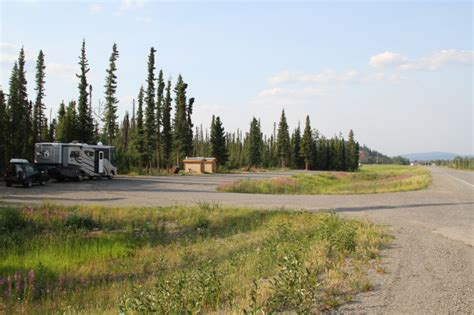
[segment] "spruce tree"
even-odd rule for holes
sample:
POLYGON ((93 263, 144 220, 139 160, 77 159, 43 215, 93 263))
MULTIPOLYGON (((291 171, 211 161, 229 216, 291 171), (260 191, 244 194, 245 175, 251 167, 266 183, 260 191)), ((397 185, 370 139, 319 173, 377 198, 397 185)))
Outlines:
POLYGON ((76 74, 76 76, 79 80, 78 89, 79 89, 78 108, 77 107, 78 113, 78 126, 77 124, 78 131, 77 135, 79 140, 85 143, 92 143, 94 140, 94 125, 91 108, 91 104, 88 104, 88 98, 89 94, 87 90, 89 87, 87 80, 87 74, 90 70, 86 56, 85 38, 82 43, 81 52, 79 59, 80 70, 80 74, 76 74))
POLYGON ((144 91, 143 86, 140 89, 138 96, 138 105, 136 123, 136 128, 135 139, 138 156, 139 163, 139 167, 142 167, 145 160, 145 134, 143 116, 144 91))
POLYGON ((193 128, 192 119, 193 105, 195 100, 194 98, 190 98, 188 102, 188 104, 186 108, 186 149, 187 155, 191 155, 192 153, 193 139, 193 128))
POLYGON ((45 106, 43 103, 43 99, 45 95, 45 86, 44 88, 45 80, 45 64, 44 55, 41 49, 37 57, 36 69, 36 85, 35 89, 37 93, 33 111, 33 128, 32 126, 33 132, 34 142, 40 142, 45 140, 47 136, 45 133, 45 119, 44 114, 45 106))
POLYGON ((282 112, 280 120, 278 129, 277 144, 277 148, 278 156, 281 162, 281 167, 285 167, 288 166, 290 155, 290 140, 288 126, 284 110, 282 112))
POLYGON ((57 118, 58 119, 57 123, 55 140, 59 142, 64 142, 66 141, 65 134, 66 136, 65 127, 65 122, 66 110, 65 106, 64 101, 62 101, 59 107, 57 118))
POLYGON ((176 157, 176 164, 181 165, 182 160, 188 153, 188 139, 189 135, 188 132, 187 111, 186 92, 187 84, 183 80, 180 74, 174 89, 175 93, 175 111, 173 135, 173 139, 174 153, 176 157))
POLYGON ((116 62, 119 56, 117 46, 114 42, 112 49, 112 52, 109 61, 109 67, 106 71, 106 76, 104 88, 105 88, 105 108, 103 120, 104 125, 103 128, 103 134, 106 140, 109 145, 113 144, 116 136, 117 130, 117 105, 119 101, 116 96, 117 84, 117 78, 116 73, 117 69, 116 62))
POLYGON ((211 144, 211 152, 212 156, 216 159, 218 166, 224 166, 228 160, 228 152, 226 144, 225 134, 223 126, 219 116, 217 116, 214 121, 214 115, 213 118, 213 123, 211 129, 211 136, 210 140, 211 144))
POLYGON ((155 101, 155 77, 154 73, 155 67, 155 54, 156 50, 151 46, 147 65, 148 66, 147 85, 145 100, 145 154, 144 156, 147 164, 147 168, 151 168, 152 164, 152 158, 154 154, 156 143, 156 124, 155 101))
POLYGON ((7 114, 7 110, 4 93, 2 89, 0 89, 0 172, 4 170, 7 164, 7 125, 8 119, 7 114))
POLYGON ((291 140, 292 146, 292 157, 293 167, 297 169, 299 169, 303 167, 304 162, 300 155, 301 147, 301 132, 300 125, 298 122, 298 126, 295 130, 292 136, 292 142, 291 140))
POLYGON ((263 146, 262 134, 259 121, 254 117, 251 122, 250 129, 248 136, 248 148, 247 153, 248 157, 247 157, 249 165, 256 167, 261 165, 262 157, 262 144, 263 146))
POLYGON ((311 161, 312 161, 313 157, 313 138, 309 115, 307 115, 306 120, 305 127, 303 135, 301 142, 301 145, 300 154, 304 161, 305 166, 305 170, 309 170, 311 161))
POLYGON ((166 166, 169 167, 170 159, 172 151, 173 140, 173 136, 171 128, 171 101, 172 103, 171 94, 171 82, 172 81, 168 80, 166 88, 166 94, 164 98, 162 110, 162 134, 161 136, 162 144, 163 160, 166 166))
POLYGON ((156 119, 155 117, 156 125, 156 151, 157 167, 161 169, 162 158, 163 152, 161 136, 162 122, 162 113, 163 109, 164 95, 165 83, 163 77, 163 71, 161 70, 159 72, 157 86, 156 111, 156 119))
POLYGON ((354 139, 354 133, 352 129, 351 129, 348 136, 349 140, 348 139, 346 150, 347 148, 346 160, 346 164, 349 171, 354 171, 358 169, 359 152, 358 151, 357 144, 354 139))
POLYGON ((78 129, 79 122, 76 107, 76 102, 74 101, 70 101, 66 109, 66 113, 65 113, 63 129, 64 131, 64 142, 70 142, 77 139, 80 135, 78 135, 79 130, 78 129))

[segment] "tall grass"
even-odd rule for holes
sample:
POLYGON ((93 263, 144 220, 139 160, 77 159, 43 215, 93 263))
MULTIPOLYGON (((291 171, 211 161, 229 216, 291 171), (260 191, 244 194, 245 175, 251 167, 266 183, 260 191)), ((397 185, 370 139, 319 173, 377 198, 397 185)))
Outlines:
POLYGON ((416 190, 426 188, 431 182, 431 176, 428 170, 422 167, 418 167, 395 165, 368 165, 362 167, 359 171, 354 173, 344 172, 322 172, 318 174, 299 174, 288 177, 280 177, 271 179, 257 180, 248 179, 220 185, 218 191, 245 193, 276 194, 355 194, 378 193, 416 190))
POLYGON ((333 308, 349 299, 351 295, 368 287, 363 271, 378 257, 380 249, 391 241, 384 228, 370 223, 342 219, 335 214, 223 208, 213 204, 202 204, 196 207, 135 208, 71 207, 44 204, 38 207, 16 208, 0 208, 0 312, 51 313, 61 312, 78 313, 130 312, 178 313, 189 312, 212 312, 251 313, 259 310, 267 312, 287 311, 310 312, 333 308))

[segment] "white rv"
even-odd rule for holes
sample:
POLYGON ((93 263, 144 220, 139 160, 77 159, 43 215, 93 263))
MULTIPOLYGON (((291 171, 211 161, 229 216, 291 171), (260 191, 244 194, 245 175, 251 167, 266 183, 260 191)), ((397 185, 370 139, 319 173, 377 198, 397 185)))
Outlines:
POLYGON ((63 180, 67 178, 72 179, 81 180, 87 177, 91 179, 95 177, 104 177, 113 178, 117 173, 117 168, 112 164, 115 148, 111 146, 106 146, 99 142, 97 145, 92 145, 80 143, 36 143, 34 161, 38 166, 48 170, 49 176, 58 180, 63 180))

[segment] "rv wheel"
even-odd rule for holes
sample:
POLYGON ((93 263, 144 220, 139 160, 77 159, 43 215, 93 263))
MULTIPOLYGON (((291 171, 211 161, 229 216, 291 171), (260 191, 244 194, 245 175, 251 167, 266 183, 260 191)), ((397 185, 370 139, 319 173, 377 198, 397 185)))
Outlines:
POLYGON ((83 181, 84 177, 84 173, 82 172, 80 172, 77 178, 77 181, 83 181))
POLYGON ((114 175, 114 174, 113 170, 108 176, 108 179, 113 179, 114 175))

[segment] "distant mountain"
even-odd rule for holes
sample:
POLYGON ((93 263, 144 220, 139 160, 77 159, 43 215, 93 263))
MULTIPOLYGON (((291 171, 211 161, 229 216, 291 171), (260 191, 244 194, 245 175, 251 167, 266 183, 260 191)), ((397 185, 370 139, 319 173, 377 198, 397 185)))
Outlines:
POLYGON ((455 158, 455 157, 460 155, 456 154, 447 152, 425 152, 423 153, 417 153, 407 154, 401 155, 406 158, 407 158, 411 161, 421 161, 440 160, 451 160, 455 158))

